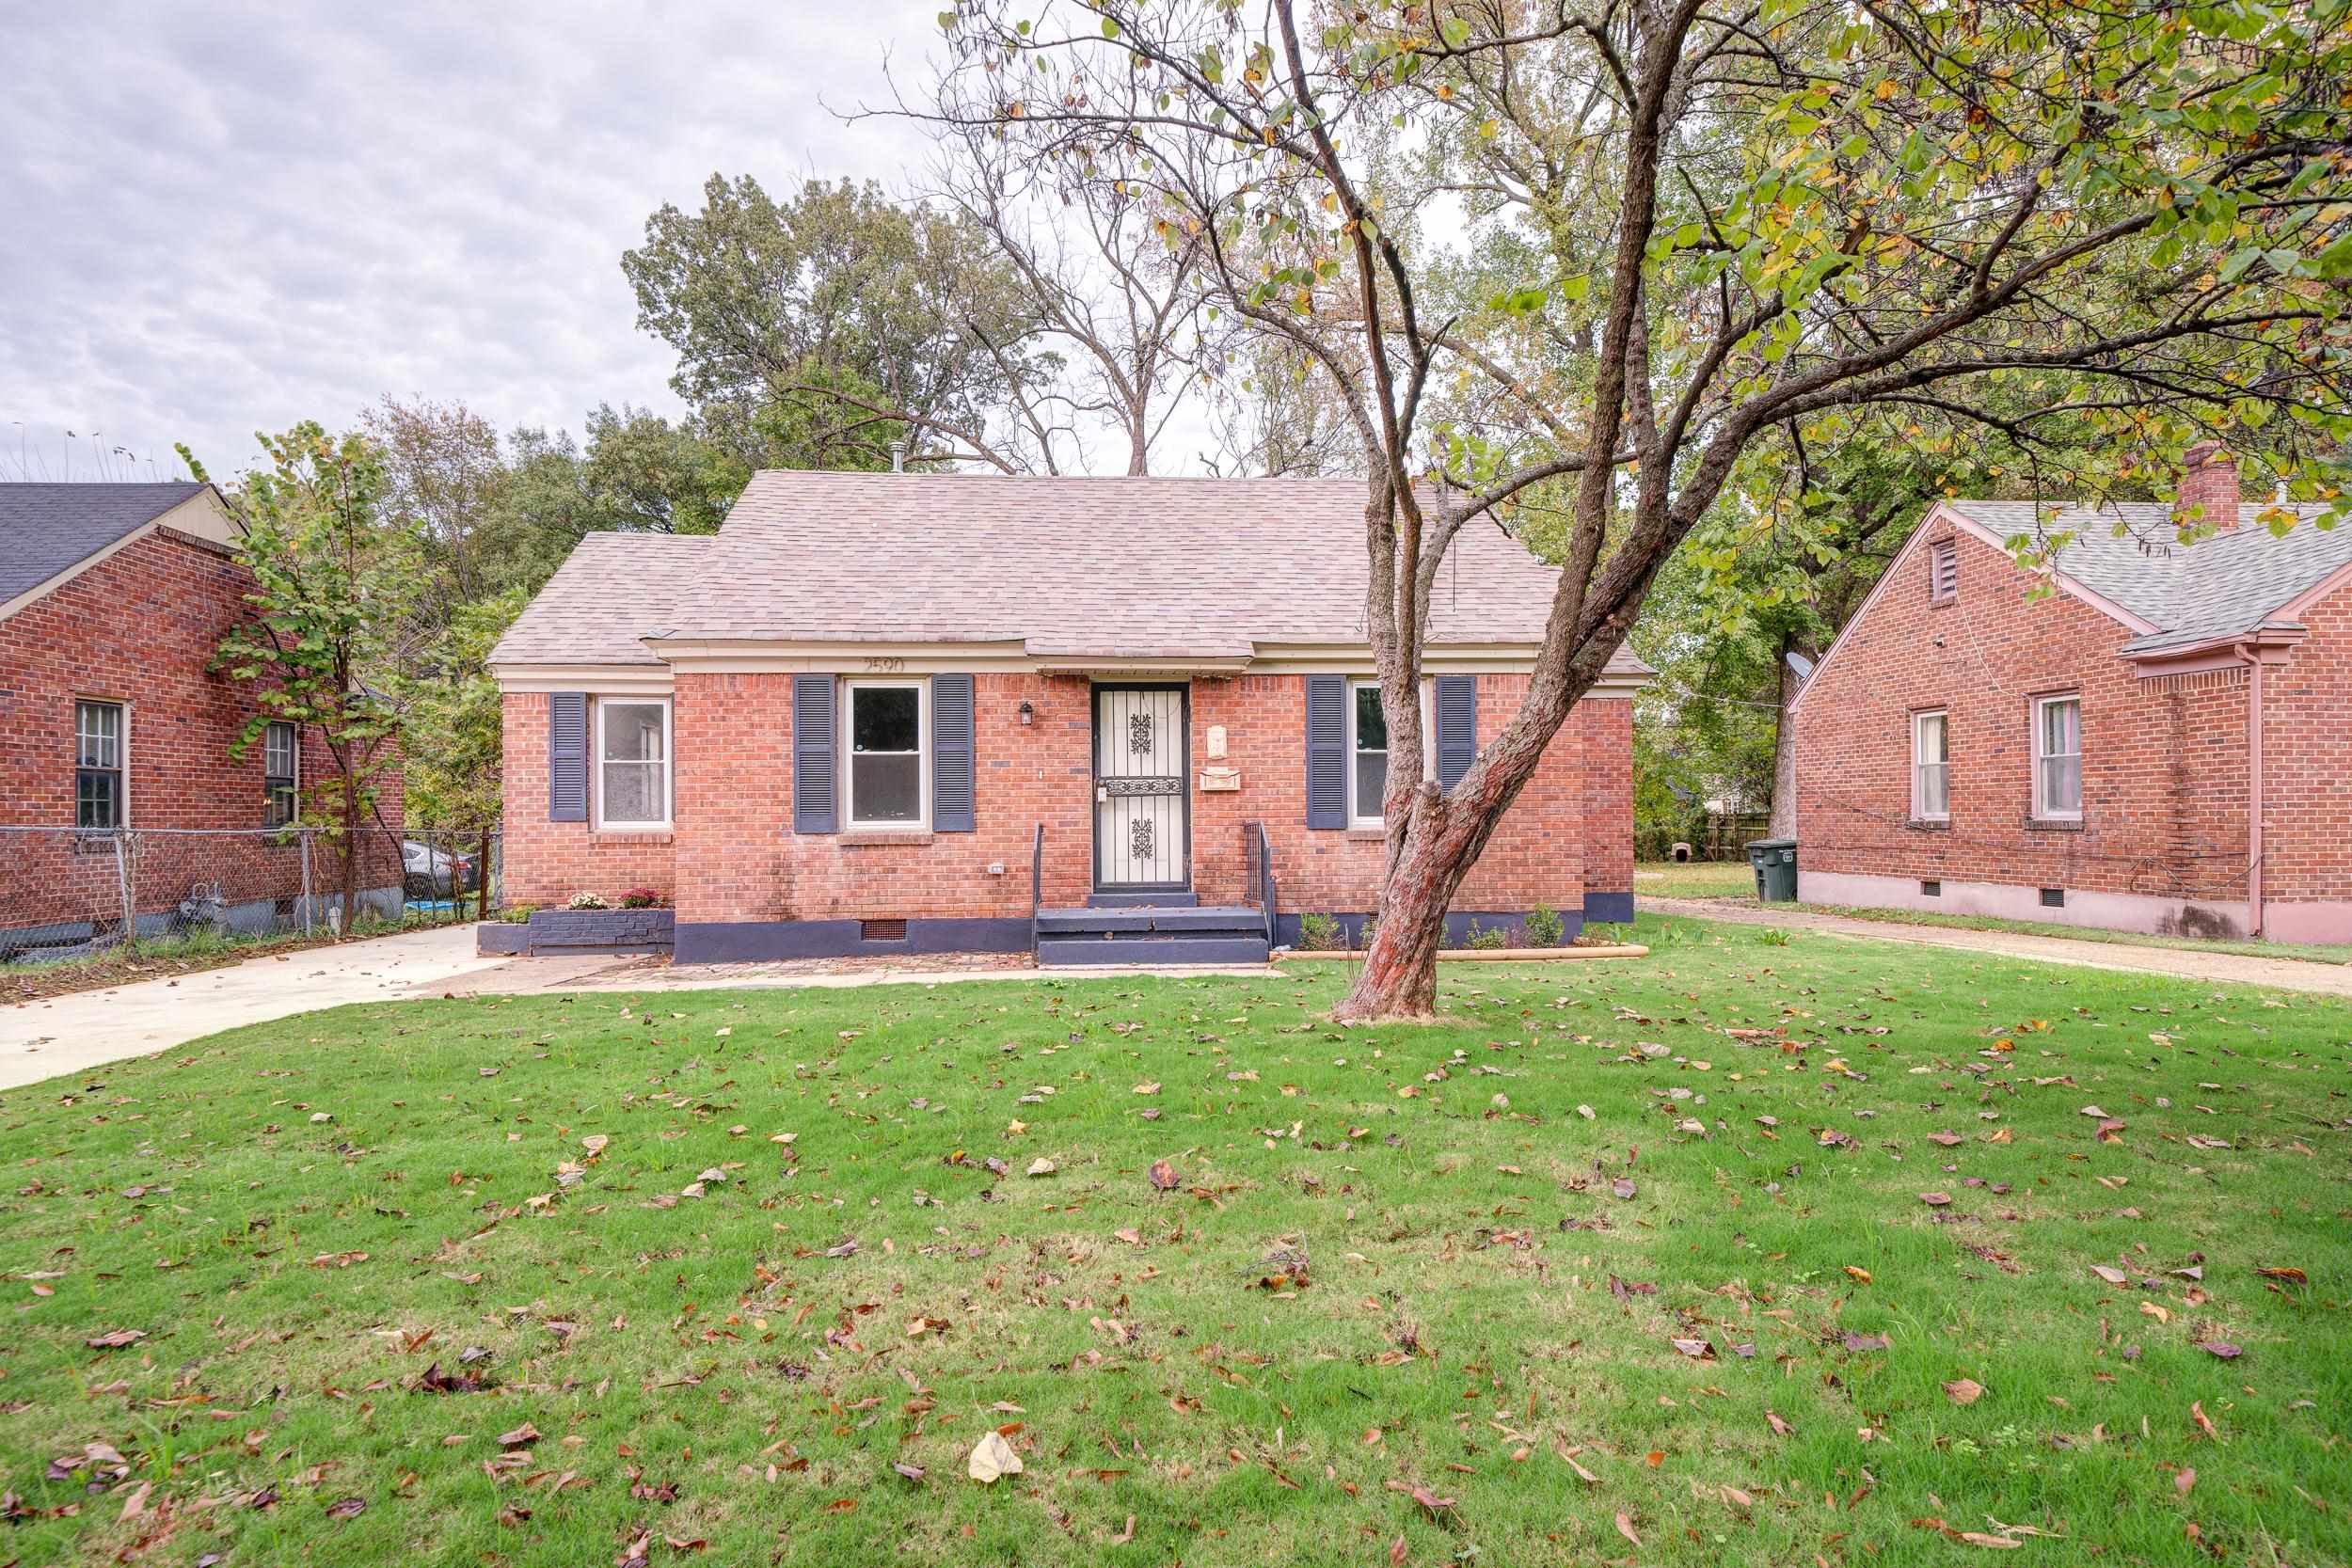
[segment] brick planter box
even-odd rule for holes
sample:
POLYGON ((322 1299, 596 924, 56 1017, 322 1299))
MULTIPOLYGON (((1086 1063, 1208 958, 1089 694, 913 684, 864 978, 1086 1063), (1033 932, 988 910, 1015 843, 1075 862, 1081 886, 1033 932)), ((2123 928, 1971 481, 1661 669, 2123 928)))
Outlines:
POLYGON ((484 954, 535 956, 555 953, 667 953, 673 949, 675 912, 669 909, 536 911, 523 926, 486 924, 478 927, 477 951, 484 954))

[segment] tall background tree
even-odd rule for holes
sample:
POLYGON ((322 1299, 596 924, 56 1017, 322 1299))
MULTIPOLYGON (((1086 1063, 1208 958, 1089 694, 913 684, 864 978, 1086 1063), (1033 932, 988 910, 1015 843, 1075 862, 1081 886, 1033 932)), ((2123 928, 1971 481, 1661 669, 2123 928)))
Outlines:
MULTIPOLYGON (((237 756, 262 739, 271 721, 289 721, 325 746, 332 769, 299 791, 297 821, 320 831, 341 856, 342 925, 347 931, 358 917, 363 843, 382 786, 399 764, 400 721, 392 700, 369 677, 397 665, 396 642, 412 624, 410 597, 419 576, 419 539, 413 528, 380 516, 384 471, 373 443, 358 432, 333 438, 316 422, 306 422, 278 436, 257 436, 271 467, 252 470, 223 491, 238 528, 233 548, 254 578, 250 618, 223 637, 214 665, 252 688, 257 708, 231 749, 237 756)), ((184 446, 180 455, 199 481, 210 476, 184 446)))
POLYGON ((1078 179, 1151 195, 1173 234, 1202 237, 1214 300, 1327 377, 1364 453, 1368 625, 1391 744, 1387 868, 1376 935, 1343 1015, 1426 1013, 1446 906, 1572 705, 1627 635, 1660 570, 1769 446, 1844 410, 1921 406, 1973 424, 2030 426, 2054 410, 2090 422, 2113 446, 2172 451, 2203 432, 2274 425, 2275 477, 2296 497, 2337 497, 2347 413, 2342 280, 2350 274, 2346 0, 2243 0, 2232 7, 2030 0, 1995 8, 1891 0, 1557 0, 1547 8, 1379 1, 1341 11, 1192 0, 1083 5, 961 0, 943 19, 957 63, 933 115, 959 135, 994 134, 1078 179), (1561 514, 1561 582, 1527 697, 1452 790, 1421 783, 1421 641, 1438 567, 1470 518, 1534 503, 1561 514))

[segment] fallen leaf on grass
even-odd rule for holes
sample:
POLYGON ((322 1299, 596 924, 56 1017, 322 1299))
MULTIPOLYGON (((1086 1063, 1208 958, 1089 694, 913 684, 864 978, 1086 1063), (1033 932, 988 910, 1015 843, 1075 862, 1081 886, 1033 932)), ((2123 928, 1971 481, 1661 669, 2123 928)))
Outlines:
POLYGON ((1971 1379, 1963 1378, 1943 1383, 1942 1387, 1953 1403, 1965 1406, 1975 1403, 1984 1391, 1984 1386, 1971 1379))
POLYGON ((2197 1470, 2192 1466, 2184 1466, 2176 1473, 2174 1483, 2177 1495, 2185 1497, 2193 1487, 2197 1479, 2197 1470))
POLYGON ((1644 1544, 1635 1531, 1626 1512, 1620 1511, 1614 1514, 1614 1524, 1618 1532, 1637 1549, 1644 1544))
POLYGON ((357 1497, 349 1497, 337 1500, 326 1509, 327 1517, 338 1519, 353 1518, 364 1512, 367 1505, 364 1499, 357 1497))
POLYGON ((1057 1167, 1055 1162, 1046 1158, 1041 1157, 1032 1161, 1026 1169, 1025 1175, 1033 1178, 1050 1176, 1056 1173, 1057 1167))
POLYGON ((1950 1205, 1952 1201, 1950 1195, 1940 1191, 1918 1194, 1920 1202, 1931 1207, 1943 1207, 1950 1205))
POLYGON ((1622 1200, 1634 1198, 1636 1192, 1636 1185, 1632 1180, 1626 1178, 1619 1178, 1612 1181, 1612 1191, 1614 1196, 1622 1200))
POLYGON ((532 1423, 525 1422, 520 1426, 500 1435, 497 1440, 501 1447, 510 1449, 528 1446, 540 1440, 542 1435, 532 1423))
POLYGON ((2154 1319, 2160 1323, 2169 1323, 2170 1314, 2168 1310, 2155 1303, 2143 1301, 2139 1305, 2140 1312, 2154 1319))
POLYGON ((1024 1468, 1021 1459, 1001 1433, 992 1431, 981 1437, 970 1452, 967 1465, 968 1475, 975 1481, 988 1485, 1006 1474, 1020 1474, 1024 1468))
POLYGON ((2203 1350, 2217 1357, 2225 1360, 2238 1358, 2243 1353, 2242 1348, 2233 1342, 2208 1339, 2196 1342, 2196 1348, 2203 1350))
POLYGON ((1149 1180, 1152 1186, 1160 1191, 1172 1190, 1179 1185, 1181 1179, 1170 1162, 1166 1159, 1159 1159, 1152 1164, 1149 1171, 1149 1180))
POLYGON ((1889 1347, 1889 1338, 1884 1335, 1862 1335, 1847 1331, 1842 1338, 1844 1348, 1852 1353, 1882 1351, 1889 1347))
POLYGON ((2308 1283, 2306 1272, 2298 1267, 2286 1266, 2282 1267, 2257 1267, 2254 1271, 2258 1276, 2277 1281, 2300 1285, 2308 1283))
POLYGON ((1844 1269, 1845 1274, 1860 1284, 1867 1285, 1872 1283, 1872 1275, 1867 1270, 1852 1265, 1847 1265, 1844 1269))
POLYGON ((2128 1283, 2129 1275, 2123 1271, 2107 1265, 2090 1265, 2090 1272, 2106 1283, 2116 1286, 2122 1286, 2128 1283))
POLYGON ((119 1348, 130 1345, 146 1337, 145 1331, 131 1329, 117 1329, 87 1338, 85 1343, 91 1349, 105 1349, 119 1348))

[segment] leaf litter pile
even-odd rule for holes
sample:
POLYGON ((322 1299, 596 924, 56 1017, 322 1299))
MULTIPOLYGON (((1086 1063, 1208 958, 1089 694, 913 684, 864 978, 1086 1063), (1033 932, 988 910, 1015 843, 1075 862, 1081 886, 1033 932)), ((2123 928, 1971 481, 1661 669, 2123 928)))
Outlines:
POLYGON ((1643 962, 1447 969, 1438 1023, 1343 1030, 1327 1020, 1342 978, 1028 980, 813 992, 596 994, 383 1005, 309 1015, 0 1097, 0 1286, 14 1298, 0 1357, 0 1562, 661 1564, 696 1562, 1138 1563, 2317 1563, 2351 1561, 2352 1009, 2338 1003, 1926 949, 1645 922, 1643 962))

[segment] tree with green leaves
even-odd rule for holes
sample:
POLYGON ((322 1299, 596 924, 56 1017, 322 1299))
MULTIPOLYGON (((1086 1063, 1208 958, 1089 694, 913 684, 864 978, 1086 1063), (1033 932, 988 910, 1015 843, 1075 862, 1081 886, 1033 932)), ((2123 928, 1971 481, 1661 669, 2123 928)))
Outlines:
POLYGON ((525 594, 513 590, 457 607, 421 670, 404 682, 398 695, 404 716, 405 799, 410 815, 455 833, 472 833, 477 847, 477 918, 485 918, 489 893, 490 835, 500 828, 502 812, 502 717, 501 692, 487 667, 490 652, 525 606, 525 594))
MULTIPOLYGON (((262 739, 270 721, 285 721, 320 739, 333 765, 327 776, 306 782, 297 800, 298 823, 318 830, 341 852, 342 924, 347 930, 358 915, 364 831, 384 783, 399 766, 400 715, 375 680, 397 665, 396 642, 411 625, 421 557, 415 529, 379 516, 384 474, 379 451, 358 432, 332 438, 319 423, 305 421, 280 436, 256 435, 270 463, 223 491, 236 527, 235 552, 255 581, 246 597, 251 614, 222 639, 212 665, 251 687, 258 710, 231 745, 236 757, 262 739)), ((184 445, 180 455, 198 481, 209 475, 184 445)))
POLYGON ((2238 0, 2228 8, 2146 0, 2017 0, 1996 7, 1896 0, 1558 0, 1537 7, 1378 0, 1339 10, 1214 0, 961 0, 942 16, 962 76, 936 112, 964 132, 989 131, 1084 177, 1149 192, 1175 229, 1206 239, 1205 278, 1219 307, 1310 358, 1334 387, 1364 454, 1367 623, 1391 741, 1387 868, 1375 935, 1343 1016, 1426 1014, 1447 906, 1569 711, 1623 641, 1663 563, 1720 501, 1753 450, 1836 409, 1915 406, 1970 422, 2079 418, 2115 440, 2176 453, 2194 436, 2262 424, 2276 432, 2274 476, 2295 498, 2342 498, 2341 445, 2352 433, 2343 280, 2350 275, 2352 0, 2238 0), (1421 644, 1438 573, 1463 525, 1542 495, 1563 514, 1560 584, 1526 698, 1450 790, 1422 782, 1421 644), (1515 251, 1524 271, 1480 300, 1452 286, 1465 245, 1515 251), (2038 379, 2064 385, 2039 407, 2025 389, 2038 379))

